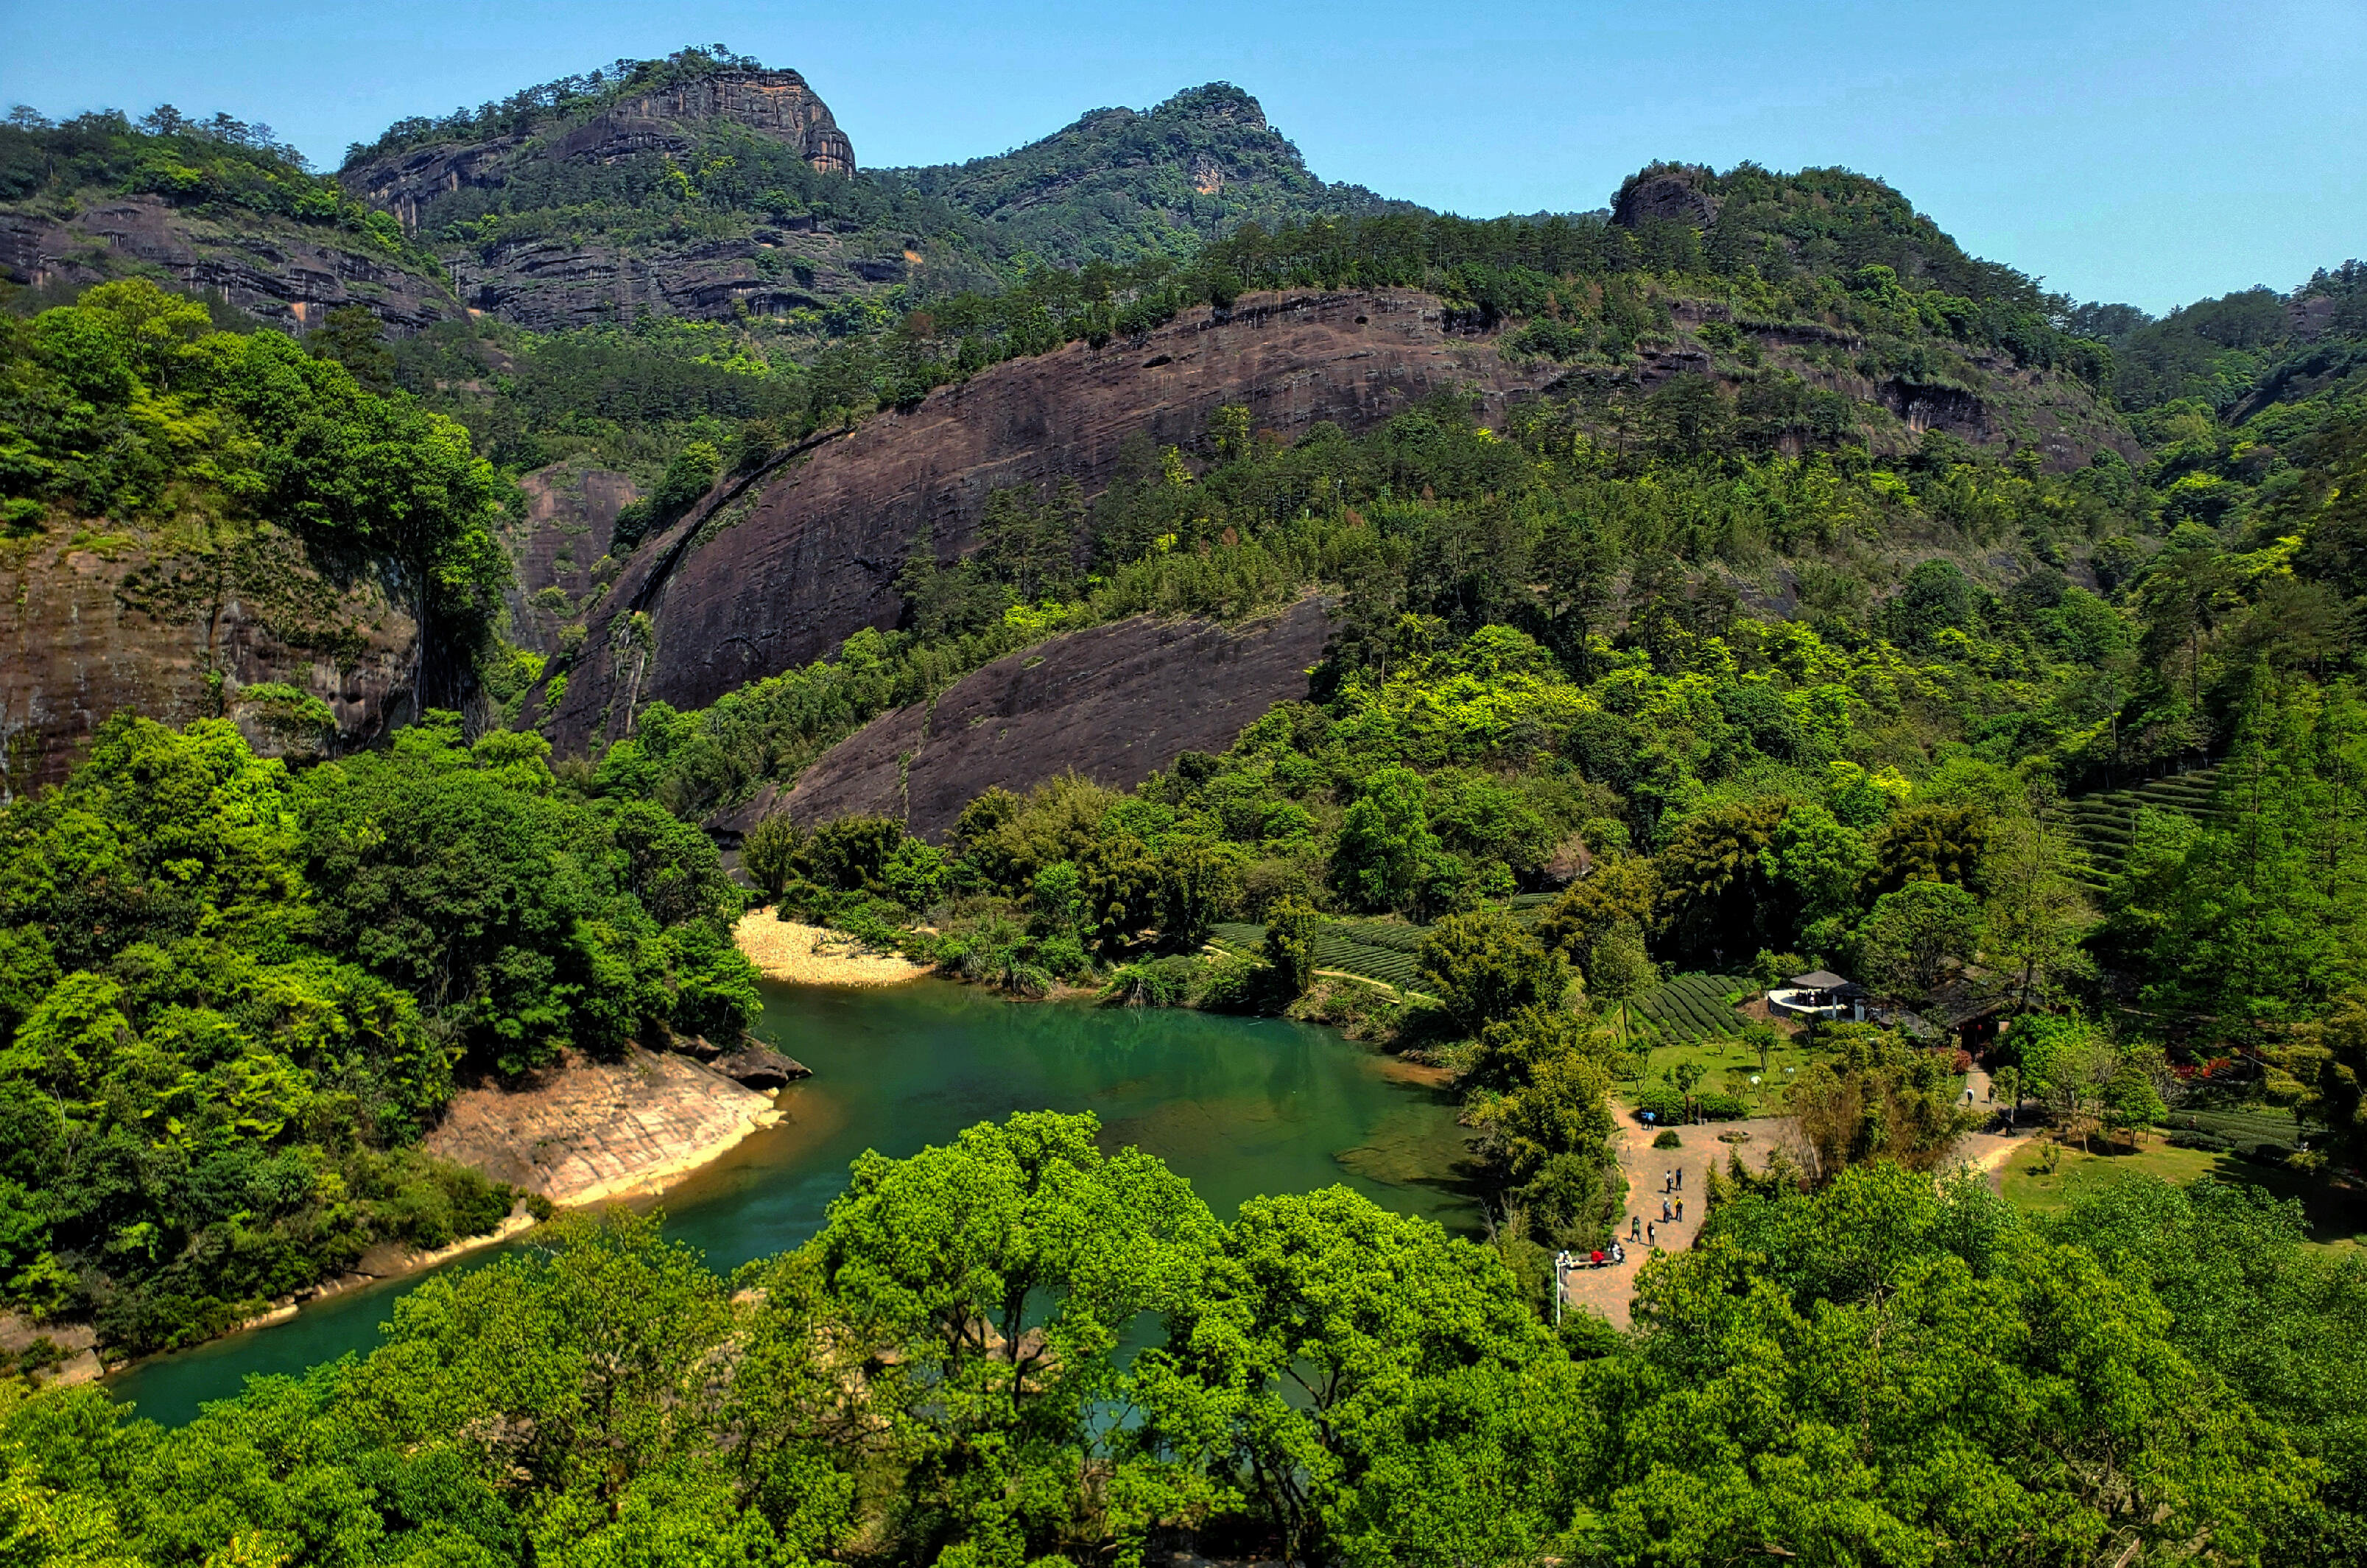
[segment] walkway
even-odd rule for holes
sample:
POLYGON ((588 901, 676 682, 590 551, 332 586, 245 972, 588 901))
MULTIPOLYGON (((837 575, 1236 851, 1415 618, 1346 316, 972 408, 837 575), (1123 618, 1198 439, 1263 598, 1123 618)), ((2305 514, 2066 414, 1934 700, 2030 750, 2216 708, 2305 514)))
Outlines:
MULTIPOLYGON (((1680 1148, 1657 1150, 1652 1145, 1661 1129, 1641 1125, 1614 1101, 1618 1127, 1616 1154, 1627 1185, 1626 1203, 1615 1233, 1624 1241, 1628 1235, 1631 1217, 1653 1223, 1660 1251, 1690 1248, 1700 1228, 1706 1174, 1711 1167, 1726 1170, 1730 1155, 1739 1151, 1747 1165, 1763 1170, 1773 1149, 1790 1131, 1785 1118, 1760 1118, 1679 1128, 1680 1148), (1684 1172, 1685 1219, 1659 1222, 1665 1176, 1679 1168, 1684 1172), (1727 1142, 1720 1134, 1749 1133, 1747 1141, 1727 1142)), ((1629 1325, 1637 1273, 1652 1250, 1641 1242, 1628 1244, 1626 1263, 1577 1267, 1565 1276, 1564 1301, 1569 1308, 1597 1312, 1620 1329, 1629 1325)), ((2030 1138, 2027 1127, 2014 1136, 1988 1129, 1966 1135, 1954 1151, 1956 1159, 1985 1174, 1994 1188, 2005 1162, 2030 1138)), ((1984 1074, 1976 1087, 1976 1096, 1986 1096, 1988 1085, 1984 1074)), ((1976 1108, 1988 1109, 1985 1097, 1975 1101, 1976 1108)))
MULTIPOLYGON (((1706 1173, 1713 1166, 1723 1171, 1731 1153, 1739 1151, 1748 1164, 1762 1168, 1785 1124, 1781 1119, 1762 1118, 1679 1128, 1680 1148, 1658 1150, 1652 1146, 1661 1129, 1641 1125, 1614 1102, 1619 1129, 1616 1154, 1627 1185, 1626 1203, 1615 1233, 1625 1242, 1632 1218, 1653 1224, 1660 1250, 1689 1248, 1700 1227, 1706 1173), (1680 1169, 1683 1170, 1685 1219, 1660 1223, 1664 1177, 1680 1169), (1748 1142, 1721 1142, 1719 1133, 1748 1132, 1748 1142)), ((1573 1269, 1566 1278, 1564 1300, 1569 1306, 1596 1312, 1622 1329, 1629 1324, 1636 1273, 1652 1250, 1641 1242, 1628 1244, 1626 1263, 1573 1269)))

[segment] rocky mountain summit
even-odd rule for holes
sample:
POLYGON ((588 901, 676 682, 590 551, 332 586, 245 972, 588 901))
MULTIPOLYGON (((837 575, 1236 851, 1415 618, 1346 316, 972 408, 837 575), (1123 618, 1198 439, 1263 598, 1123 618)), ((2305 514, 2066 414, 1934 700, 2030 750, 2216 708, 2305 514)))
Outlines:
POLYGON ((782 314, 903 279, 939 225, 900 211, 897 199, 856 181, 854 146, 821 97, 795 70, 708 64, 627 78, 601 94, 576 94, 545 114, 443 136, 435 128, 390 137, 349 161, 338 177, 355 198, 393 216, 410 236, 445 257, 470 308, 541 331, 652 313, 697 319, 782 314))
POLYGON ((339 176, 349 189, 415 232, 441 199, 465 189, 498 189, 532 161, 605 165, 647 151, 684 157, 697 151, 700 133, 719 125, 744 129, 793 150, 819 173, 849 176, 856 172, 852 144, 820 97, 796 70, 727 70, 618 97, 595 116, 579 123, 481 142, 413 147, 343 169, 339 176))

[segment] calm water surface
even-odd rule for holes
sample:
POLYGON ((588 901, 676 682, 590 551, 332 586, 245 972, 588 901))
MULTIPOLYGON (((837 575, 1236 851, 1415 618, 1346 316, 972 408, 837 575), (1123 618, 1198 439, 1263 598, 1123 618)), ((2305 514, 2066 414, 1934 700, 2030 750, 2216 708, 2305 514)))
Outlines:
MULTIPOLYGON (((866 992, 768 986, 760 1035, 812 1068, 816 1075, 782 1094, 783 1125, 755 1135, 663 1199, 668 1234, 699 1248, 719 1270, 799 1245, 816 1233, 852 1159, 868 1147, 897 1157, 947 1140, 962 1128, 1020 1109, 1092 1110, 1102 1119, 1104 1145, 1135 1144, 1165 1159, 1224 1218, 1251 1195, 1303 1191, 1344 1181, 1387 1207, 1461 1227, 1472 1219, 1450 1176, 1464 1151, 1449 1098, 1387 1059, 1313 1026, 1187 1012, 1010 1003, 976 989, 929 981, 866 992)), ((287 1323, 139 1365, 110 1381, 142 1414, 173 1425, 191 1419, 201 1403, 236 1394, 248 1374, 289 1372, 377 1345, 394 1300, 422 1276, 320 1302, 287 1323)), ((464 1271, 499 1256, 488 1249, 446 1267, 464 1271)))

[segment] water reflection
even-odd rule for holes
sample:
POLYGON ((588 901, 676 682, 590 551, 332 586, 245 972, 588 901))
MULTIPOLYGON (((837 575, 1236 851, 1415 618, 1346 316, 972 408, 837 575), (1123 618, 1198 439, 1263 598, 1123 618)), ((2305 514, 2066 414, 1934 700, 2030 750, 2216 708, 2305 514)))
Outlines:
MULTIPOLYGON (((665 1197, 668 1231, 724 1269, 800 1244, 818 1230, 853 1158, 867 1147, 898 1157, 1019 1108, 1096 1112, 1110 1147, 1132 1142, 1169 1162, 1223 1218, 1256 1193, 1304 1191, 1342 1181, 1392 1209, 1467 1229, 1474 1215, 1455 1177, 1464 1149, 1448 1096, 1423 1077, 1315 1026, 1176 1011, 1011 1003, 975 989, 927 982, 870 992, 768 987, 761 1036, 815 1068, 816 1076, 782 1093, 785 1118, 665 1197)), ((289 1372, 375 1345, 393 1301, 416 1277, 310 1307, 292 1322, 142 1365, 115 1379, 116 1390, 159 1421, 186 1422, 204 1401, 232 1395, 251 1372, 289 1372)), ((494 1254, 483 1252, 447 1267, 479 1267, 494 1254)))

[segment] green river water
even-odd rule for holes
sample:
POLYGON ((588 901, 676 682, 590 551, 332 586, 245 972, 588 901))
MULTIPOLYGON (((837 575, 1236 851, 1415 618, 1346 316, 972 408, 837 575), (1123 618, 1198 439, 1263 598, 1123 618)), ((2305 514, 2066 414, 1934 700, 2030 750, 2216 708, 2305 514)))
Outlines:
MULTIPOLYGON (((1344 1181, 1386 1206, 1462 1228, 1474 1218, 1451 1177, 1463 1149, 1450 1099, 1387 1059, 1319 1027, 1173 1010, 1013 1003, 978 989, 926 981, 869 992, 770 986, 758 1035, 812 1067, 816 1075, 782 1094, 783 1125, 754 1136, 664 1197, 667 1230, 722 1270, 800 1244, 817 1231, 852 1159, 867 1147, 900 1156, 1017 1109, 1092 1110, 1101 1118, 1105 1145, 1137 1144, 1185 1176, 1221 1218, 1253 1194, 1304 1191, 1344 1181)), ((249 1374, 290 1372, 375 1346, 396 1297, 421 1276, 325 1300, 286 1323, 137 1365, 109 1381, 142 1415, 174 1425, 192 1418, 201 1403, 234 1395, 249 1374)), ((499 1255, 484 1250, 446 1266, 468 1269, 499 1255)))

